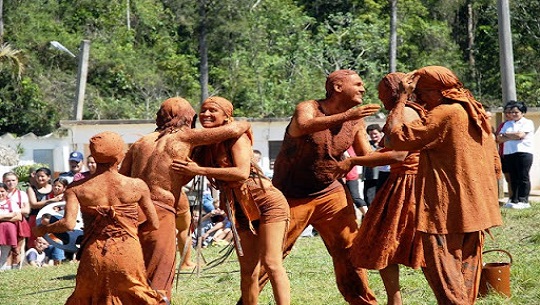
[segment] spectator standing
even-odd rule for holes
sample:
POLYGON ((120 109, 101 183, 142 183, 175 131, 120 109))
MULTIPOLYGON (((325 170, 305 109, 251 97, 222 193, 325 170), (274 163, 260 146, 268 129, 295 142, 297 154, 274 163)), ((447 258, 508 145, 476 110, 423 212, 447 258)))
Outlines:
POLYGON ((96 163, 94 157, 91 155, 87 156, 86 165, 88 169, 88 171, 84 172, 79 172, 74 175, 73 180, 74 181, 76 181, 84 179, 90 177, 94 172, 95 174, 97 164, 96 163))
POLYGON ((509 200, 504 206, 505 208, 520 209, 530 208, 529 198, 531 185, 529 173, 532 165, 534 148, 533 144, 534 130, 534 125, 532 121, 524 117, 527 111, 527 107, 524 102, 516 101, 506 105, 504 111, 509 114, 510 118, 502 127, 497 137, 497 141, 504 144, 503 152, 504 158, 508 164, 512 191, 512 195, 509 200))
MULTIPOLYGON (((508 198, 507 204, 512 202, 511 198, 513 197, 511 181, 510 174, 510 166, 508 160, 508 158, 504 158, 504 141, 500 140, 499 134, 501 130, 506 122, 511 120, 511 111, 504 111, 503 109, 505 121, 500 124, 495 132, 496 141, 499 145, 498 146, 499 155, 501 159, 502 168, 502 172, 507 183, 508 189, 508 198)), ((505 105, 504 110, 506 107, 510 107, 516 101, 510 101, 505 105)))
MULTIPOLYGON (((362 216, 366 214, 368 209, 367 204, 365 200, 361 198, 359 188, 359 176, 357 167, 353 166, 351 170, 349 171, 345 177, 346 186, 352 198, 353 202, 356 207, 361 213, 362 216)), ((345 152, 345 156, 349 158, 352 157, 356 157, 356 153, 352 147, 351 147, 345 152)))
POLYGON ((24 192, 18 189, 19 180, 17 175, 13 172, 8 172, 3 175, 3 181, 7 188, 7 196, 11 203, 19 206, 22 217, 20 221, 16 222, 18 239, 18 251, 13 253, 11 260, 7 260, 11 263, 13 268, 21 268, 20 264, 22 259, 21 254, 24 253, 26 245, 26 238, 31 237, 31 230, 27 218, 30 212, 30 206, 27 194, 24 192))
POLYGON ((74 178, 76 174, 81 172, 83 168, 83 164, 84 156, 81 152, 75 151, 71 153, 70 152, 69 160, 68 158, 70 170, 66 172, 61 173, 59 176, 65 178, 69 183, 73 182, 74 178))
MULTIPOLYGON (((30 206, 30 212, 28 221, 31 229, 36 226, 36 218, 40 210, 45 206, 53 202, 62 201, 58 198, 49 199, 49 194, 51 194, 53 189, 51 182, 51 172, 49 168, 44 167, 38 168, 35 172, 35 183, 30 185, 27 189, 27 194, 30 206)), ((34 243, 36 239, 32 232, 28 242, 28 248, 32 248, 35 247, 34 243)))
POLYGON ((18 241, 17 227, 16 222, 19 222, 22 218, 22 216, 19 205, 12 203, 8 196, 8 188, 4 183, 0 183, 0 271, 10 269, 11 269, 11 264, 7 263, 11 253, 18 254, 19 249, 17 245, 18 241))
MULTIPOLYGON (((368 209, 376 194, 379 176, 379 167, 370 167, 364 166, 362 171, 363 189, 363 197, 366 202, 368 209)), ((366 131, 369 137, 369 142, 373 151, 379 149, 379 144, 383 136, 382 129, 379 124, 371 124, 367 126, 366 131)))

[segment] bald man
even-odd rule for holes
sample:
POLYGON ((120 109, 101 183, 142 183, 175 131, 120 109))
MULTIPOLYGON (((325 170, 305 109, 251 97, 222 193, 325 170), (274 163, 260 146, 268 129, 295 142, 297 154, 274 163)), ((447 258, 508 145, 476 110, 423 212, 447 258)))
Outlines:
MULTIPOLYGON (((337 163, 342 160, 346 150, 352 146, 359 155, 367 154, 371 149, 364 132, 364 117, 374 114, 381 108, 377 105, 361 105, 365 90, 363 81, 356 72, 349 70, 339 70, 330 74, 326 81, 326 98, 321 100, 310 100, 299 103, 286 130, 283 143, 274 165, 273 183, 286 196, 290 209, 291 218, 284 247, 284 257, 290 252, 296 240, 307 226, 311 224, 321 236, 333 261, 338 289, 349 304, 377 304, 375 297, 368 286, 366 270, 353 267, 349 256, 351 247, 358 230, 352 199, 347 193, 341 180, 336 175, 337 163)), ((261 287, 267 282, 267 275, 261 271, 259 281, 261 287)))

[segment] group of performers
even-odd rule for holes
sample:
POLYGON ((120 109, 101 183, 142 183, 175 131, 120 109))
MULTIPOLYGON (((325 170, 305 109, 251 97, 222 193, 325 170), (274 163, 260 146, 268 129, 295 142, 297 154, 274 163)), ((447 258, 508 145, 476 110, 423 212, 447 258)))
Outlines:
POLYGON ((233 222, 241 276, 241 298, 237 304, 256 305, 260 291, 270 279, 276 305, 290 304, 290 284, 282 262, 304 229, 310 224, 318 231, 332 259, 338 288, 348 304, 378 304, 368 284, 366 269, 379 270, 387 293, 388 304, 401 304, 398 264, 421 269, 440 304, 475 304, 479 283, 484 230, 502 224, 498 203, 497 179, 500 174, 500 162, 488 117, 482 106, 461 83, 452 71, 440 66, 428 66, 407 74, 393 73, 386 75, 378 85, 379 98, 390 113, 385 128, 384 150, 373 151, 365 135, 364 118, 380 110, 379 104, 361 105, 365 89, 361 77, 352 70, 338 70, 326 77, 326 99, 305 101, 298 104, 285 133, 283 144, 275 162, 273 180, 268 180, 252 159, 252 134, 249 123, 233 121, 233 103, 221 97, 210 97, 202 104, 199 114, 201 129, 194 129, 195 112, 187 100, 179 98, 166 99, 157 113, 156 131, 145 136, 131 146, 124 159, 122 138, 114 132, 99 133, 90 140, 90 149, 99 167, 95 174, 70 186, 66 192, 65 218, 53 224, 40 226, 34 230, 37 235, 66 231, 74 227, 77 210, 80 205, 85 225, 85 237, 79 252, 81 257, 75 290, 66 304, 92 303, 107 304, 165 304, 170 299, 175 267, 176 239, 185 264, 189 266, 189 252, 183 254, 190 225, 189 203, 180 188, 197 175, 205 175, 220 193, 220 203, 233 222), (356 165, 374 166, 391 164, 391 175, 379 191, 359 229, 351 197, 341 179, 356 165), (344 152, 352 146, 357 156, 344 159, 344 152))

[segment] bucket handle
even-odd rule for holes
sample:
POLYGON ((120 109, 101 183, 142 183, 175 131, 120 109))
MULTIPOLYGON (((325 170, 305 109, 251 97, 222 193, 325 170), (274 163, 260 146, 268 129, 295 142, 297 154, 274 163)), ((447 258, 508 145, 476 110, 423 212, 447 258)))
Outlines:
POLYGON ((513 257, 512 256, 508 251, 501 249, 490 249, 492 250, 487 250, 482 252, 483 255, 490 252, 500 252, 504 253, 509 257, 510 261, 510 265, 512 265, 513 261, 513 257))

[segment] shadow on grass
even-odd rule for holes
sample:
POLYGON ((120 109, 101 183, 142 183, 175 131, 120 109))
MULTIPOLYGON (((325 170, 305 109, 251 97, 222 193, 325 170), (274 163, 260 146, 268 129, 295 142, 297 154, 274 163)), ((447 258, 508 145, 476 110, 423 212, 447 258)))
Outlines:
POLYGON ((0 299, 10 299, 14 297, 28 296, 37 295, 45 293, 58 291, 68 289, 73 289, 76 287, 74 286, 65 286, 67 287, 62 287, 51 289, 43 290, 29 293, 25 293, 21 294, 13 295, 0 296, 0 299))

